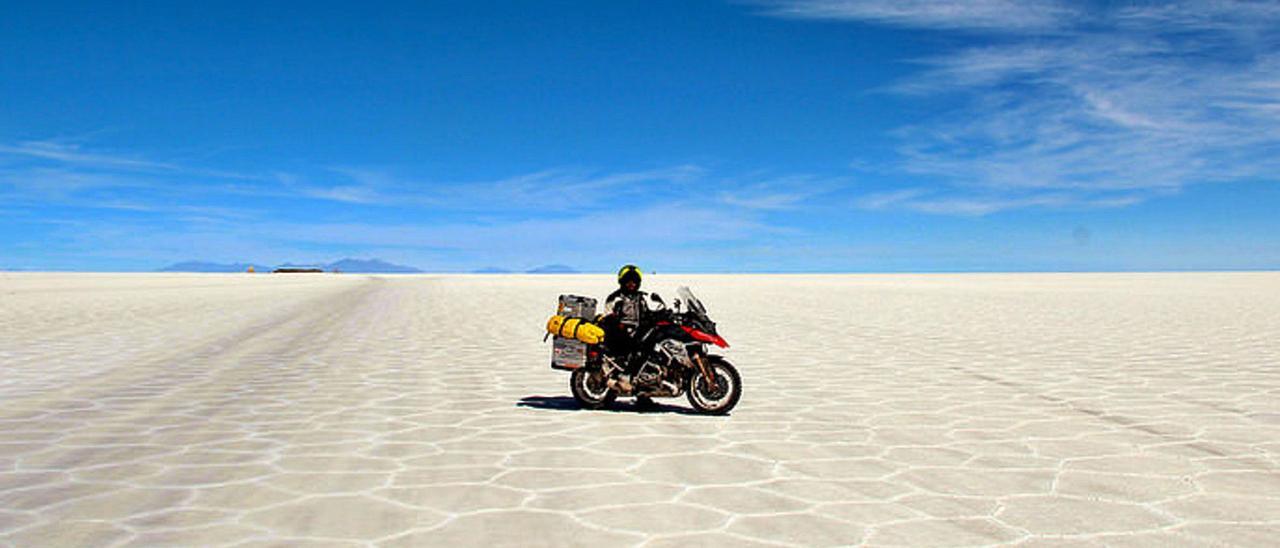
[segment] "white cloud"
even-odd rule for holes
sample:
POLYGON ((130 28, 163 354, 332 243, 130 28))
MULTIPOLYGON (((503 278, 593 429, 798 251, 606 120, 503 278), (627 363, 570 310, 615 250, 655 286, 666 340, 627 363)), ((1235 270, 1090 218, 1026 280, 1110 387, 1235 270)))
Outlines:
POLYGON ((615 197, 650 194, 655 187, 690 184, 700 179, 705 172, 703 168, 691 165, 677 165, 645 170, 607 172, 596 170, 560 168, 543 170, 490 181, 438 181, 402 176, 386 170, 363 168, 331 168, 331 172, 341 177, 343 182, 330 186, 298 183, 295 177, 289 186, 307 197, 362 204, 392 205, 467 211, 534 210, 562 210, 594 207, 615 197))
POLYGON ((265 224, 260 228, 283 241, 366 246, 468 250, 495 253, 524 254, 534 250, 545 252, 572 248, 582 253, 640 247, 678 246, 692 242, 714 242, 745 239, 775 230, 768 226, 742 216, 683 202, 649 204, 640 208, 561 218, 542 218, 508 222, 484 223, 477 222, 434 224, 421 223, 409 224, 337 223, 321 224, 265 224))
POLYGON ((8 145, 0 145, 0 154, 55 161, 64 164, 91 167, 127 169, 133 171, 141 170, 150 171, 173 171, 178 169, 172 164, 151 161, 127 156, 85 151, 80 144, 46 140, 44 141, 26 141, 8 145))
POLYGON ((15 196, 28 196, 45 199, 98 189, 117 188, 148 188, 154 184, 149 178, 117 173, 107 173, 64 167, 22 166, 18 167, 0 167, 0 187, 9 187, 15 196))
POLYGON ((600 269, 619 262, 640 261, 666 265, 685 264, 703 247, 748 242, 786 232, 740 214, 684 202, 671 202, 631 210, 506 222, 421 222, 379 223, 368 220, 349 222, 286 222, 261 218, 250 222, 213 218, 158 223, 143 217, 124 220, 77 219, 47 234, 41 241, 47 256, 78 256, 97 259, 125 259, 155 268, 180 260, 195 259, 228 262, 250 260, 265 262, 321 262, 344 256, 375 256, 429 269, 466 270, 492 264, 516 269, 557 262, 587 269, 600 269))
POLYGON ((1029 208, 1082 209, 1113 208, 1129 206, 1144 201, 1142 196, 1127 194, 1116 194, 1088 197, 1068 192, 1039 192, 1015 196, 1006 194, 942 193, 921 189, 908 189, 904 190, 871 194, 861 198, 856 205, 864 209, 875 210, 899 209, 925 213, 964 216, 981 216, 1008 210, 1029 208))
POLYGON ((670 193, 684 186, 703 183, 704 168, 692 165, 676 165, 644 170, 612 171, 565 168, 550 169, 493 180, 451 182, 403 176, 390 169, 335 167, 311 169, 308 175, 279 171, 240 173, 93 150, 81 144, 66 144, 55 141, 31 141, 0 145, 0 198, 12 203, 41 204, 62 203, 90 207, 98 202, 109 203, 124 194, 135 202, 162 197, 158 202, 177 205, 203 203, 213 198, 247 197, 268 200, 315 200, 362 206, 379 206, 454 212, 489 213, 526 213, 544 211, 586 210, 603 207, 621 197, 642 198, 639 202, 646 205, 655 191, 670 193))
POLYGON ((746 177, 739 180, 719 181, 715 186, 727 189, 718 192, 717 196, 720 203, 741 209, 762 211, 773 210, 793 210, 809 204, 815 198, 849 186, 851 182, 848 178, 823 178, 807 175, 792 175, 786 176, 760 178, 756 177, 746 177))
POLYGON ((1058 27, 1062 21, 1077 13, 1070 3, 1047 0, 969 0, 960 2, 941 0, 791 0, 764 3, 769 7, 766 13, 781 17, 808 19, 857 20, 901 26, 958 29, 975 29, 1009 31, 1043 30, 1058 27))
POLYGON ((972 44, 940 57, 918 60, 924 71, 891 87, 893 93, 963 100, 964 108, 939 114, 899 131, 902 171, 912 176, 913 183, 949 192, 956 197, 935 206, 909 201, 918 210, 975 214, 1019 207, 1054 207, 1053 195, 1068 207, 1092 204, 1109 208, 1117 201, 1106 193, 1129 192, 1120 203, 1130 203, 1195 184, 1247 180, 1276 180, 1280 163, 1280 3, 1235 1, 1180 2, 1074 11, 1054 2, 917 2, 800 0, 774 3, 775 13, 827 19, 848 19, 942 32, 964 29, 978 33, 963 42, 972 44))
POLYGON ((363 254, 375 249, 389 257, 416 257, 418 266, 466 269, 488 264, 529 265, 558 261, 585 268, 631 257, 689 257, 698 246, 744 241, 786 232, 760 221, 757 210, 794 206, 824 182, 808 177, 780 177, 754 182, 735 208, 709 202, 732 181, 710 176, 699 166, 679 165, 654 169, 610 172, 578 169, 551 169, 489 181, 443 183, 402 177, 389 170, 316 168, 311 177, 272 171, 252 180, 226 180, 199 174, 175 161, 172 172, 161 173, 120 162, 101 161, 102 155, 81 149, 79 157, 21 154, 0 148, 0 203, 26 211, 47 211, 48 206, 98 209, 102 214, 88 215, 64 211, 40 217, 41 224, 64 222, 56 229, 43 229, 39 242, 50 258, 93 258, 110 261, 151 261, 156 266, 181 259, 297 261, 363 254), (297 205, 298 198, 334 202, 348 207, 323 208, 325 220, 289 222, 309 209, 297 205), (396 208, 394 220, 384 220, 380 213, 396 208), (805 196, 785 190, 803 186, 805 196))
POLYGON ((867 209, 883 209, 900 204, 908 202, 923 195, 928 194, 928 190, 917 188, 910 188, 894 191, 873 193, 862 197, 858 203, 859 206, 867 209))

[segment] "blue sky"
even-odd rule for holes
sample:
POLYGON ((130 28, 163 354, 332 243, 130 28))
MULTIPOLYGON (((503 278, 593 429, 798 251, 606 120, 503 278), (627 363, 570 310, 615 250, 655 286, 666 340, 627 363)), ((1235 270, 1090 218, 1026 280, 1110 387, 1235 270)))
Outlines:
POLYGON ((507 2, 8 2, 0 22, 0 269, 151 270, 179 260, 319 262, 346 256, 377 257, 438 272, 562 263, 603 272, 630 261, 661 271, 904 271, 1280 269, 1280 2, 1139 2, 832 0, 613 2, 507 2))

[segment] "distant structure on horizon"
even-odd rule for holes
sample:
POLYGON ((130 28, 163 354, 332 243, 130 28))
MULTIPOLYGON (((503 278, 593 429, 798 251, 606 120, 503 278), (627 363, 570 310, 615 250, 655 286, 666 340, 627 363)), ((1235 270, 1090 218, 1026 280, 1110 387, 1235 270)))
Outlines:
POLYGON ((273 273, 324 273, 325 271, 323 267, 311 265, 283 265, 273 270, 273 273))

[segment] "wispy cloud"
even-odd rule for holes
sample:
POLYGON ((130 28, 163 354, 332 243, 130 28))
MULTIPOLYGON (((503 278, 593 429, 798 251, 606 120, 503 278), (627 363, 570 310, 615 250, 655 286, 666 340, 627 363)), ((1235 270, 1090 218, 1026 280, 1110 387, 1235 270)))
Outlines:
POLYGON ((853 182, 847 178, 818 177, 810 175, 790 175, 784 176, 762 178, 750 177, 726 182, 722 181, 719 186, 728 189, 718 192, 718 201, 724 205, 749 210, 791 210, 808 205, 815 198, 850 186, 853 182))
POLYGON ((275 185, 269 177, 224 170, 212 169, 170 161, 159 161, 140 155, 95 149, 80 142, 53 140, 40 140, 5 144, 0 142, 0 199, 9 204, 31 206, 51 206, 62 205, 75 207, 156 212, 191 212, 212 195, 271 194, 275 185))
POLYGON ((963 100, 965 106, 899 130, 901 169, 918 185, 936 186, 957 196, 934 207, 928 202, 903 200, 898 203, 918 210, 975 214, 1019 207, 1111 206, 1116 202, 1108 193, 1129 192, 1120 203, 1132 203, 1193 184, 1275 178, 1280 171, 1280 6, 1273 2, 1209 1, 1085 9, 1054 2, 800 1, 772 3, 774 14, 867 22, 943 32, 961 29, 975 32, 964 41, 971 44, 947 55, 917 61, 924 71, 893 86, 893 93, 963 100))
POLYGON ((485 211, 549 209, 557 210, 595 206, 611 198, 652 193, 655 188, 694 184, 706 173, 703 168, 692 165, 676 165, 646 170, 615 171, 563 168, 548 169, 489 181, 442 181, 402 175, 386 169, 340 167, 328 169, 329 174, 337 176, 339 181, 329 186, 300 182, 295 178, 285 179, 289 186, 307 197, 359 204, 404 206, 470 211, 485 211))
POLYGON ((77 193, 99 189, 116 188, 145 188, 153 186, 153 181, 146 177, 140 177, 129 174, 81 170, 73 167, 55 166, 0 166, 0 188, 8 187, 14 196, 21 195, 44 199, 66 196, 77 193))
POLYGON ((152 260, 157 265, 185 258, 307 260, 326 254, 362 254, 373 248, 422 266, 467 269, 486 264, 531 265, 558 260, 586 268, 638 256, 665 257, 721 242, 742 242, 789 232, 762 220, 761 211, 792 208, 829 187, 832 181, 804 176, 747 177, 739 179, 690 165, 615 171, 560 167, 491 180, 445 182, 400 174, 396 169, 316 167, 302 173, 266 170, 250 179, 223 179, 177 162, 157 162, 139 158, 130 162, 78 147, 76 154, 29 154, 31 146, 0 147, 0 203, 26 210, 59 212, 43 219, 68 221, 40 238, 50 255, 96 257, 110 261, 152 260), (313 221, 298 212, 324 211, 313 221), (91 216, 79 211, 83 207, 99 210, 91 216))
POLYGON ((124 155, 117 155, 83 150, 81 144, 48 140, 43 141, 26 141, 6 145, 0 144, 0 154, 55 161, 64 164, 80 166, 104 168, 119 168, 131 170, 164 171, 174 171, 179 168, 172 164, 151 161, 124 155))
MULTIPOLYGON (((169 205, 198 204, 214 198, 251 198, 269 201, 307 200, 353 206, 478 214, 532 214, 551 211, 586 211, 628 204, 631 209, 691 194, 715 195, 720 189, 736 185, 723 176, 711 177, 705 168, 687 163, 631 171, 557 167, 495 179, 450 181, 404 173, 394 168, 322 166, 290 171, 264 169, 261 173, 245 174, 135 156, 105 153, 79 144, 67 145, 52 141, 31 141, 14 144, 0 144, 0 196, 12 202, 91 205, 116 203, 117 194, 127 194, 131 203, 142 204, 149 198, 164 197, 159 201, 169 205)), ((754 208, 780 207, 809 195, 813 192, 760 194, 792 180, 782 176, 775 181, 752 182, 743 194, 726 194, 729 201, 739 199, 738 205, 754 208)))
POLYGON ((1022 31, 1051 29, 1060 26, 1062 21, 1076 15, 1077 11, 1070 3, 1044 0, 968 0, 964 1, 932 0, 791 0, 787 1, 764 2, 768 14, 781 17, 808 19, 855 20, 909 27, 924 27, 954 29, 978 29, 998 31, 1022 31))
POLYGON ((603 269, 620 262, 643 261, 653 264, 676 264, 670 257, 689 253, 700 246, 750 242, 786 231, 737 212, 701 207, 694 202, 651 204, 634 209, 503 222, 464 221, 380 223, 371 218, 345 222, 318 222, 257 219, 250 222, 211 218, 166 225, 139 218, 110 222, 97 219, 75 219, 42 239, 49 253, 148 261, 156 267, 181 259, 293 261, 329 260, 342 254, 373 255, 431 269, 466 270, 493 263, 519 269, 557 261, 588 269, 603 269))
POLYGON ((1143 201, 1143 196, 1128 194, 1117 194, 1094 196, 1085 196, 1069 192, 1041 192, 1025 194, 1020 196, 998 193, 979 194, 971 193, 939 192, 922 189, 903 189, 905 190, 869 194, 858 200, 857 205, 864 209, 875 210, 902 209, 924 213, 966 216, 981 216, 1008 210, 1030 208, 1073 209, 1091 209, 1125 207, 1143 201))
POLYGON ((774 229, 757 221, 727 212, 695 207, 686 203, 648 204, 635 210, 602 212, 565 218, 542 218, 511 222, 473 222, 396 224, 352 223, 288 224, 273 223, 263 226, 278 238, 292 242, 338 244, 365 246, 452 249, 477 252, 526 254, 531 250, 562 252, 568 247, 580 255, 611 249, 657 248, 691 242, 710 242, 746 239, 774 229), (567 237, 579 238, 572 247, 564 244, 567 237))
MULTIPOLYGON (((710 197, 718 204, 746 211, 789 210, 804 206, 816 197, 849 186, 849 178, 758 173, 734 174, 714 173, 698 165, 682 164, 635 170, 609 170, 557 167, 495 179, 451 181, 407 174, 393 168, 328 166, 310 169, 305 176, 297 172, 264 170, 261 174, 240 174, 170 162, 153 161, 143 157, 105 154, 80 145, 64 146, 47 142, 28 142, 15 145, 0 145, 0 197, 8 186, 8 197, 17 201, 59 202, 113 209, 112 203, 121 203, 113 193, 129 194, 129 203, 143 208, 147 192, 167 195, 164 202, 178 209, 183 202, 208 200, 212 196, 253 198, 265 200, 309 200, 349 206, 523 217, 542 212, 555 212, 645 208, 655 202, 710 197), (83 199, 94 192, 93 200, 83 199)), ((145 207, 148 212, 160 209, 157 205, 145 207)))

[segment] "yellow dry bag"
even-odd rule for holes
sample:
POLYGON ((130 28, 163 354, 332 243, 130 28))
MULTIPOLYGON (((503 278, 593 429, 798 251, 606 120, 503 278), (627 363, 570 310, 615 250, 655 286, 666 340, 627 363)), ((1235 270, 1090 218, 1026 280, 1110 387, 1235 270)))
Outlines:
POLYGON ((604 330, 598 326, 578 318, 571 318, 559 315, 555 315, 548 320, 547 331, 553 335, 578 340, 588 344, 598 344, 604 339, 604 330))

